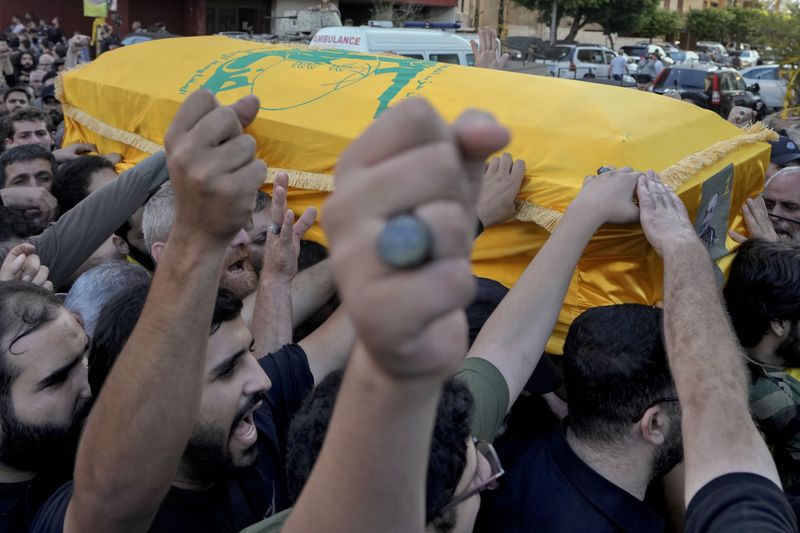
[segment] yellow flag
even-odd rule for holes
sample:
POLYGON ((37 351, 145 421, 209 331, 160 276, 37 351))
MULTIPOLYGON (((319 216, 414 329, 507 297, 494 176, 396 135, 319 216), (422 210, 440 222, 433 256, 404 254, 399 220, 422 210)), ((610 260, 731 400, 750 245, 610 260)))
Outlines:
MULTIPOLYGON (((212 91, 224 105, 250 93, 259 96, 262 108, 249 131, 258 141, 258 155, 270 164, 269 181, 278 169, 290 174, 290 205, 297 213, 309 206, 319 207, 333 186, 332 174, 339 154, 385 109, 403 99, 417 96, 427 98, 446 119, 453 120, 468 107, 488 110, 513 132, 509 152, 527 162, 527 174, 518 197, 517 219, 488 230, 476 242, 473 258, 476 274, 496 279, 510 287, 543 244, 560 216, 581 187, 584 178, 603 164, 660 171, 685 202, 699 233, 724 272, 735 244, 726 236, 729 227, 744 231, 739 211, 744 199, 762 190, 770 146, 762 141, 775 134, 761 128, 742 131, 714 114, 687 103, 631 89, 421 61, 403 57, 254 43, 219 36, 159 40, 114 50, 90 64, 64 74, 60 86, 67 127, 65 142, 93 141, 101 152, 119 152, 132 164, 160 148, 167 127, 184 97, 200 87, 212 91)), ((574 318, 589 307, 627 302, 654 304, 662 300, 661 261, 647 243, 638 225, 603 227, 588 246, 576 270, 548 351, 560 354, 565 332, 574 318)), ((324 234, 315 226, 311 237, 324 243, 324 234)))

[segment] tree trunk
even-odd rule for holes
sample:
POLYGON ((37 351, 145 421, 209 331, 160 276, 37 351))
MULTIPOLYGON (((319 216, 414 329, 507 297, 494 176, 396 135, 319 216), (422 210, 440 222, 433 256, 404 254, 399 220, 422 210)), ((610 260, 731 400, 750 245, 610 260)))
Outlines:
POLYGON ((584 16, 582 10, 579 9, 576 14, 575 18, 574 18, 568 34, 565 39, 566 42, 574 42, 578 32, 585 24, 582 20, 584 16))
POLYGON ((610 45, 609 47, 613 50, 615 50, 613 37, 611 33, 609 33, 607 34, 609 41, 610 45))

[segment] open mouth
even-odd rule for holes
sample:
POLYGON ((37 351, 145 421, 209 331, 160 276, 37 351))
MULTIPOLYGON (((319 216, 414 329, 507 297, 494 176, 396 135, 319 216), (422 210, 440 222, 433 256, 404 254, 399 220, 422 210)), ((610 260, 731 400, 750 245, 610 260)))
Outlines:
POLYGON ((244 266, 245 260, 243 259, 233 263, 227 267, 227 272, 234 274, 239 274, 245 271, 245 264, 244 266))
POLYGON ((231 434, 231 438, 239 442, 243 448, 248 448, 255 444, 257 437, 257 430, 254 421, 254 413, 263 403, 259 401, 239 417, 238 421, 234 425, 231 434))

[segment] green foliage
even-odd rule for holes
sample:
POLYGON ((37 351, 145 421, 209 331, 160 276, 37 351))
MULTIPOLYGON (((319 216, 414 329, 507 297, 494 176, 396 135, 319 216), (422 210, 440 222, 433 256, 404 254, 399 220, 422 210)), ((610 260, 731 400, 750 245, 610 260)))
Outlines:
POLYGON ((690 10, 687 15, 686 26, 691 35, 698 40, 709 40, 725 42, 729 32, 729 28, 735 18, 729 9, 703 9, 701 10, 690 10))
POLYGON ((675 12, 659 8, 644 16, 638 29, 638 33, 644 37, 653 38, 659 36, 664 36, 673 35, 679 32, 682 28, 684 23, 679 14, 675 12))

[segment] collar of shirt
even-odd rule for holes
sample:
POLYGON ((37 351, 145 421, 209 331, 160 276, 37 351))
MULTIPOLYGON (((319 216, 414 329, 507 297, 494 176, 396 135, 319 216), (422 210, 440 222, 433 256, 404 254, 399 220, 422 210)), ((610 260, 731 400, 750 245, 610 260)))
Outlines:
POLYGON ((598 474, 575 454, 566 440, 565 432, 567 427, 565 423, 551 434, 549 446, 555 462, 572 485, 603 515, 611 522, 618 526, 621 531, 644 533, 660 533, 664 531, 664 521, 643 502, 598 474))

